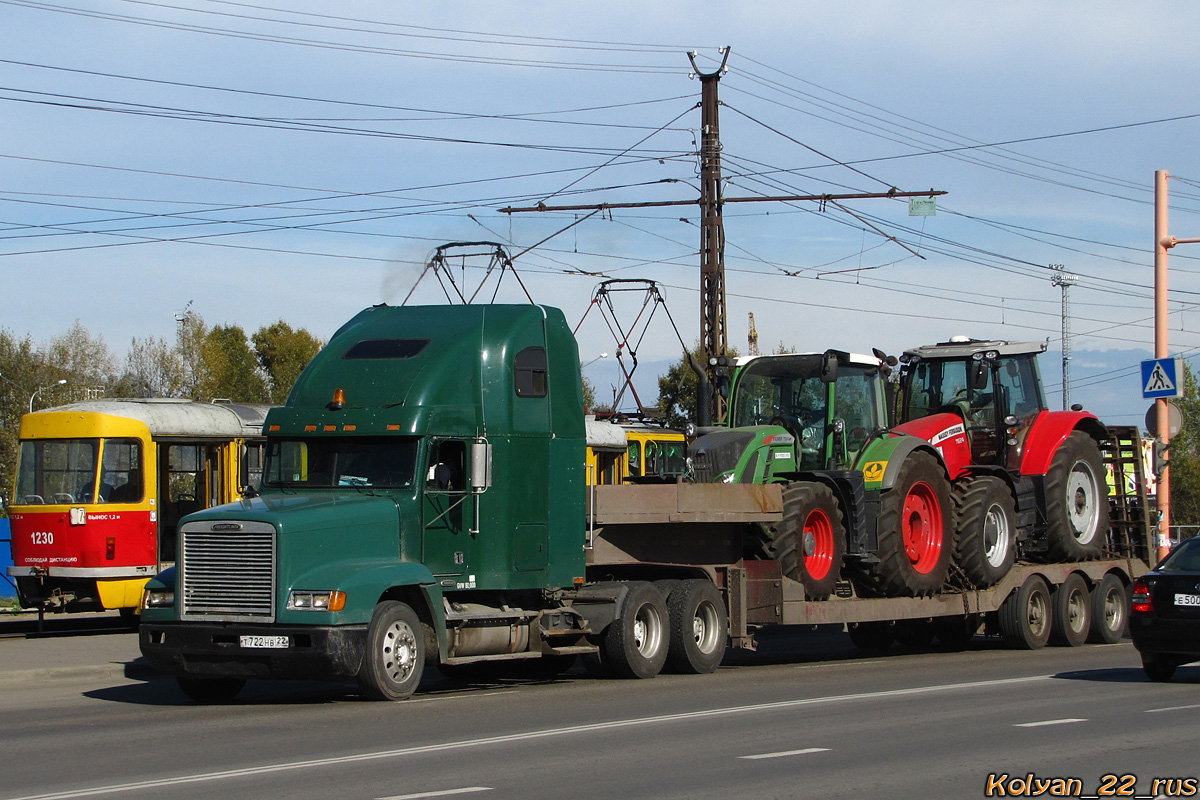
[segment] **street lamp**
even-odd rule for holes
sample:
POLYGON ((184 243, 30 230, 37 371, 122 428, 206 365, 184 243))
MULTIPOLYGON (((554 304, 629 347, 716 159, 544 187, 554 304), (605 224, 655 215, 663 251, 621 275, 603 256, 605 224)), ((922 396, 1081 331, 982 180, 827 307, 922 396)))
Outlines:
POLYGON ((601 353, 596 357, 588 361, 581 366, 581 371, 593 363, 599 360, 604 359, 608 357, 608 353, 601 353))
POLYGON ((67 379, 60 379, 60 380, 50 385, 38 387, 38 389, 30 396, 29 405, 29 412, 32 413, 33 409, 34 401, 37 395, 46 389, 55 386, 65 385, 67 383, 67 379))

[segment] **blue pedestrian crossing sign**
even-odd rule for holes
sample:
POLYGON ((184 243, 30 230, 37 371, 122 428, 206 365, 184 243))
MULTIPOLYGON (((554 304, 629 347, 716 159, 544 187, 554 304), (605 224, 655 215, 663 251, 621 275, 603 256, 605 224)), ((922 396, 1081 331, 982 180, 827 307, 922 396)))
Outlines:
POLYGON ((1183 371, 1181 358, 1164 358, 1141 361, 1141 376, 1143 387, 1143 397, 1149 399, 1183 397, 1183 371))

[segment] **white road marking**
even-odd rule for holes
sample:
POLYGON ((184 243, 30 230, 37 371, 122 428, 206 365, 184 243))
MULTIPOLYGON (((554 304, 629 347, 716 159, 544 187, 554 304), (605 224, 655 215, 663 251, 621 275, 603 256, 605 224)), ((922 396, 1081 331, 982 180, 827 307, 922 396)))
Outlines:
POLYGON ((1028 728, 1048 726, 1086 722, 1086 719, 1074 718, 1063 718, 1065 719, 1049 720, 1023 723, 1015 724, 1014 727, 1023 727, 1028 728))
POLYGON ((472 699, 517 693, 519 690, 513 690, 495 691, 478 694, 470 693, 456 693, 452 695, 446 695, 418 698, 414 698, 404 701, 407 704, 440 701, 467 699, 472 699))
POLYGON ((227 780, 432 753, 524 742, 535 740, 715 717, 729 716, 861 700, 872 701, 882 699, 1007 686, 1053 680, 1053 675, 1033 676, 828 696, 730 707, 546 729, 349 755, 279 763, 245 768, 190 774, 19 797, 9 800, 64 800, 227 780))
POLYGON ((463 788, 444 790, 377 798, 377 800, 417 800, 420 798, 429 798, 463 794, 480 792, 493 790, 492 787, 465 787, 463 788))
POLYGON ((739 759, 754 760, 787 757, 789 756, 802 755, 821 752, 829 752, 830 748, 818 748, 817 747, 804 749, 771 753, 740 756, 739 759))
POLYGON ((1200 708, 1200 704, 1193 704, 1191 705, 1187 705, 1146 710, 1144 713, 1154 713, 1183 710, 1188 710, 1200 708))

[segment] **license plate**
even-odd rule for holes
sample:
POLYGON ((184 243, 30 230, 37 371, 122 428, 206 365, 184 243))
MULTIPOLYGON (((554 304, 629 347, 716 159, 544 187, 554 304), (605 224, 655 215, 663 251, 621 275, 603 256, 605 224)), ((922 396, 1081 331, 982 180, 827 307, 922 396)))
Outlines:
POLYGON ((1200 607, 1200 595, 1194 594, 1175 594, 1175 606, 1195 606, 1200 607))
POLYGON ((240 635, 239 639, 241 648, 274 649, 285 649, 289 647, 289 636, 244 635, 240 635))

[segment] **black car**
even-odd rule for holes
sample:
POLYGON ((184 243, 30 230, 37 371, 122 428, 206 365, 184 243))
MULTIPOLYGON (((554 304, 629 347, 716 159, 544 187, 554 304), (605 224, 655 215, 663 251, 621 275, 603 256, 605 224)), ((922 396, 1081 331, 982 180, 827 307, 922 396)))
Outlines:
POLYGON ((1179 665, 1200 660, 1200 536, 1183 542, 1174 548, 1154 569, 1135 582, 1131 598, 1130 632, 1135 646, 1140 652, 1145 673, 1152 681, 1168 681, 1179 665))

